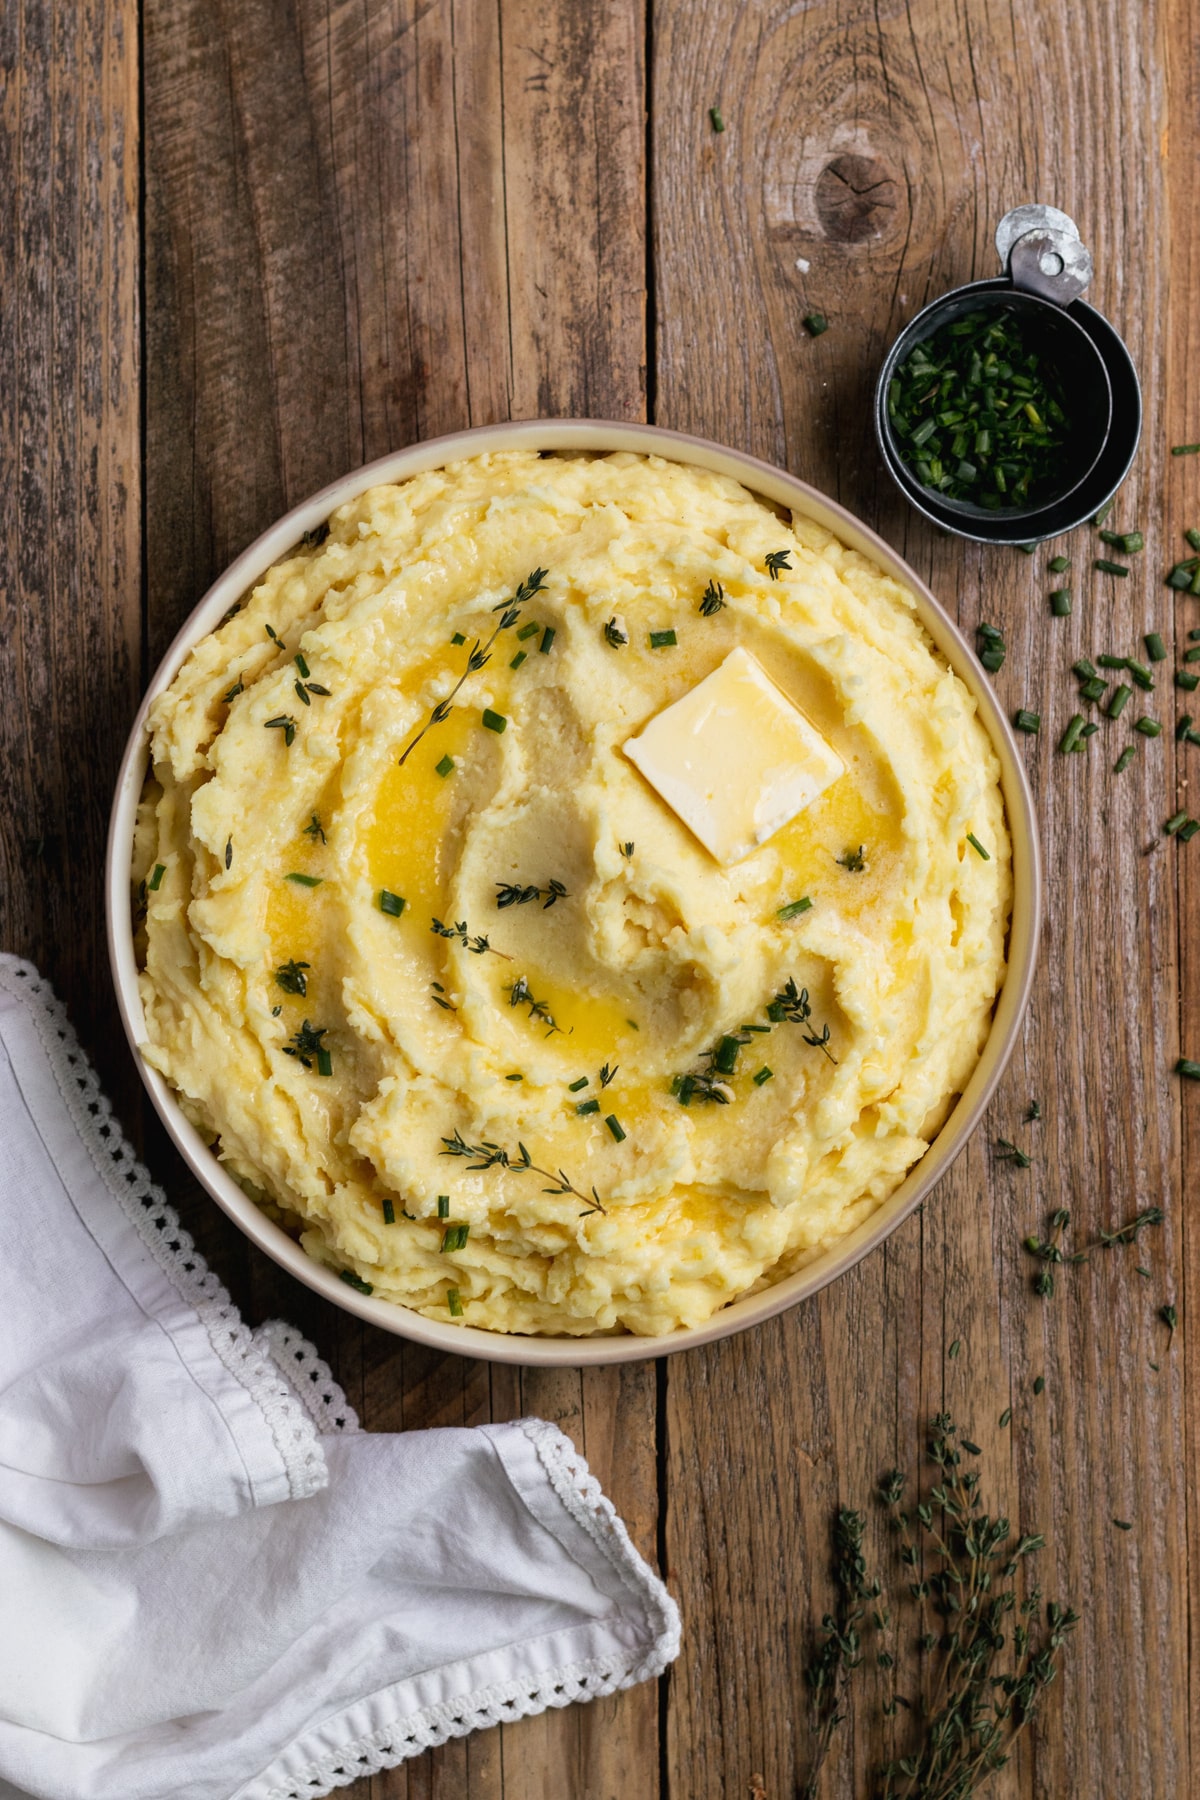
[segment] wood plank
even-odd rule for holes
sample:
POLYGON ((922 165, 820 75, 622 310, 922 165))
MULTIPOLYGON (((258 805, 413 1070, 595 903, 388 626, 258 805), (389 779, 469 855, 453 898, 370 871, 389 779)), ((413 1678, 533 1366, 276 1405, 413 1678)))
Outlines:
MULTIPOLYGON (((645 413, 644 18, 641 4, 582 11, 567 1, 506 0, 487 10, 460 0, 390 0, 366 8, 277 1, 232 10, 208 0, 146 0, 147 438, 149 637, 154 660, 205 587, 238 550, 286 507, 345 469, 411 440, 511 416, 580 412, 637 419, 645 413)), ((655 1529, 655 1392, 652 1366, 622 1374, 516 1373, 408 1347, 365 1328, 287 1281, 193 1194, 187 1218, 250 1318, 284 1313, 316 1340, 370 1427, 408 1429, 542 1412, 573 1436, 651 1556, 655 1529)), ((573 1707, 452 1745, 345 1791, 355 1798, 608 1800, 635 1767, 643 1793, 657 1794, 657 1692, 645 1687, 586 1708, 573 1707)), ((189 1190, 161 1137, 153 1152, 174 1196, 189 1190)))
MULTIPOLYGON (((1056 1691, 995 1794, 1187 1792, 1195 1779, 1187 1733, 1183 1354, 1168 1350, 1155 1308, 1182 1284, 1178 1085, 1170 1079, 1179 973, 1175 846, 1142 853, 1172 806, 1170 731, 1118 780, 1110 766, 1128 731, 1108 727, 1090 755, 1063 762, 1053 748, 1073 705, 1070 660, 1168 628, 1160 571, 1177 553, 1162 507, 1167 221, 1160 152, 1164 100, 1151 46, 1164 40, 1167 13, 1103 0, 1083 13, 922 1, 910 7, 660 0, 654 15, 653 128, 658 420, 778 459, 875 522, 969 627, 986 617, 1004 628, 1010 653, 996 684, 1005 705, 1039 708, 1044 731, 1027 745, 1049 868, 1047 932, 1038 986, 1017 1054, 983 1131, 925 1207, 872 1259, 819 1299, 735 1342, 671 1362, 669 1374, 667 1555, 687 1619, 684 1655, 669 1685, 668 1792, 692 1800, 739 1793, 759 1770, 771 1800, 791 1795, 807 1767, 803 1672, 810 1621, 828 1605, 828 1520, 836 1503, 867 1507, 881 1469, 916 1466, 925 1418, 947 1405, 983 1448, 987 1493, 1025 1527, 1049 1535, 1039 1572, 1048 1592, 1083 1604, 1087 1619, 1056 1691), (875 369, 896 330, 928 297, 995 268, 990 235, 1008 205, 1051 199, 1076 216, 1098 262, 1093 298, 1127 336, 1146 383, 1147 441, 1116 515, 1146 530, 1148 550, 1127 583, 1092 576, 1088 535, 1070 541, 1077 606, 1068 622, 1048 618, 1046 556, 982 550, 936 536, 891 492, 872 445, 868 402, 875 369), (1138 1257, 1117 1250, 1064 1273, 1051 1302, 1033 1296, 1019 1240, 1058 1204, 1072 1209, 1080 1238, 1161 1200, 1171 1216, 1138 1257), (1037 1160, 1028 1173, 992 1161, 989 1139, 1027 1138, 1037 1160), (830 331, 811 340, 800 322, 810 307, 828 315, 830 331), (1040 1097, 1045 1123, 1021 1126, 1030 1097, 1040 1097), (720 103, 727 130, 714 134, 706 112, 720 103)), ((860 1706, 822 1792, 858 1795, 887 1743, 860 1706)), ((1195 190, 1191 167, 1177 188, 1170 288, 1182 317, 1195 190)), ((1185 144, 1189 131, 1182 47, 1170 117, 1185 144)), ((1194 357, 1194 325, 1178 325, 1175 391, 1194 357)), ((1175 705, 1165 683, 1153 707, 1169 722, 1175 705)))
POLYGON ((114 1099, 130 1099, 138 1085, 121 1043, 104 951, 102 867, 108 808, 119 754, 139 694, 141 633, 140 478, 137 285, 138 245, 137 14, 132 0, 100 0, 82 9, 22 0, 0 16, 0 187, 7 198, 0 217, 0 481, 10 502, 0 542, 0 718, 0 946, 32 958, 61 994, 114 1099))

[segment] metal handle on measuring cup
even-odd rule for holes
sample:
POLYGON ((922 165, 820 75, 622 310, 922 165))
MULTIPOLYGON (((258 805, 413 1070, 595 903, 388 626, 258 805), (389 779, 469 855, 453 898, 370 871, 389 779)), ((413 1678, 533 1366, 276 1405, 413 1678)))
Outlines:
POLYGON ((1001 265, 1017 288, 1064 307, 1084 292, 1093 276, 1092 256, 1081 240, 1075 222, 1058 209, 1040 204, 1026 204, 1010 210, 1001 220, 994 238, 1001 265))

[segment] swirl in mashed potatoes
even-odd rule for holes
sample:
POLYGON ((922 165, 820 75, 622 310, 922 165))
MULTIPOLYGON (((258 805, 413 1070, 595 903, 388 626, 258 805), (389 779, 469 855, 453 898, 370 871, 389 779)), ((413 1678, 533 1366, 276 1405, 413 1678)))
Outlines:
POLYGON ((731 480, 653 456, 485 455, 366 492, 334 514, 322 542, 298 545, 190 655, 151 711, 152 764, 135 839, 145 1050, 237 1180, 320 1260, 361 1288, 432 1317, 510 1333, 672 1332, 803 1266, 863 1221, 921 1157, 977 1063, 1003 976, 1012 878, 998 762, 967 689, 932 647, 906 590, 810 521, 781 514, 731 480), (740 648, 747 650, 845 766, 817 798, 740 862, 719 864, 631 762, 622 747, 740 648))

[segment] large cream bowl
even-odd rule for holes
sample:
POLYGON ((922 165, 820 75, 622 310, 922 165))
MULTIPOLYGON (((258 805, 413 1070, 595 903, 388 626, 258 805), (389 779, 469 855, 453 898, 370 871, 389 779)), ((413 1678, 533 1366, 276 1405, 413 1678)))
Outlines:
POLYGON ((386 1330, 444 1350, 510 1363, 581 1366, 637 1360, 707 1343, 768 1319, 827 1285, 884 1240, 933 1188, 979 1122, 1013 1049, 1031 986, 1040 924, 1040 870, 1037 832, 1030 791, 1013 734, 963 637, 919 578, 878 536, 837 505, 782 470, 711 442, 649 426, 582 421, 530 421, 480 428, 412 446, 347 475, 277 521, 224 572, 186 621, 156 672, 136 718, 121 766, 110 825, 105 881, 110 957, 122 1020, 149 1094, 178 1150, 205 1189, 248 1237, 289 1272, 336 1304, 386 1330), (932 1143, 898 1188, 855 1230, 797 1272, 722 1309, 701 1325, 662 1336, 515 1336, 432 1319, 407 1308, 359 1293, 314 1260, 242 1190, 188 1121, 167 1082, 136 1051, 145 1034, 134 949, 129 878, 136 813, 148 766, 147 716, 153 700, 170 685, 191 649, 217 626, 230 607, 305 533, 369 487, 398 482, 462 458, 508 450, 653 454, 731 478, 768 500, 812 519, 913 591, 919 618, 933 642, 969 690, 997 756, 1012 845, 1012 906, 1007 969, 980 1062, 932 1143))

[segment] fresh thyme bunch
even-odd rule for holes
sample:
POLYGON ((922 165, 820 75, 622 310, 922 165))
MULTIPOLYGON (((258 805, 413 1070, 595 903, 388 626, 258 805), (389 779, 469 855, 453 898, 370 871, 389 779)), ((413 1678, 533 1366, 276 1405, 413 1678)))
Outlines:
POLYGON ((1049 1603, 1040 1629, 1041 1595, 1036 1585, 1019 1601, 1014 1580, 1022 1560, 1045 1545, 1041 1534, 1013 1536, 1008 1518, 982 1512, 978 1471, 961 1471, 962 1454, 979 1454, 962 1436, 949 1414, 939 1414, 930 1423, 929 1456, 942 1474, 912 1514, 904 1507, 905 1477, 896 1469, 881 1483, 881 1495, 901 1544, 901 1561, 912 1573, 907 1592, 919 1608, 922 1629, 918 1647, 935 1653, 930 1689, 912 1711, 921 1736, 914 1750, 880 1770, 879 1800, 969 1800, 1010 1758, 1012 1746, 1055 1677, 1060 1649, 1080 1618, 1073 1610, 1049 1603), (924 1579, 913 1527, 914 1516, 938 1567, 924 1579), (1012 1655, 1010 1666, 999 1666, 1011 1633, 1012 1655), (940 1633, 929 1629, 929 1611, 942 1621, 940 1633))
MULTIPOLYGON (((833 1570, 837 1593, 836 1612, 825 1614, 822 1623, 823 1641, 805 1670, 805 1680, 813 1696, 817 1725, 817 1740, 808 1779, 799 1800, 816 1800, 820 1775, 837 1726, 843 1719, 851 1678, 862 1659, 860 1627, 866 1615, 867 1604, 880 1595, 880 1582, 868 1578, 862 1548, 865 1521, 863 1515, 846 1507, 838 1509, 833 1528, 833 1570)), ((883 1623, 883 1615, 875 1614, 877 1627, 883 1623)))

